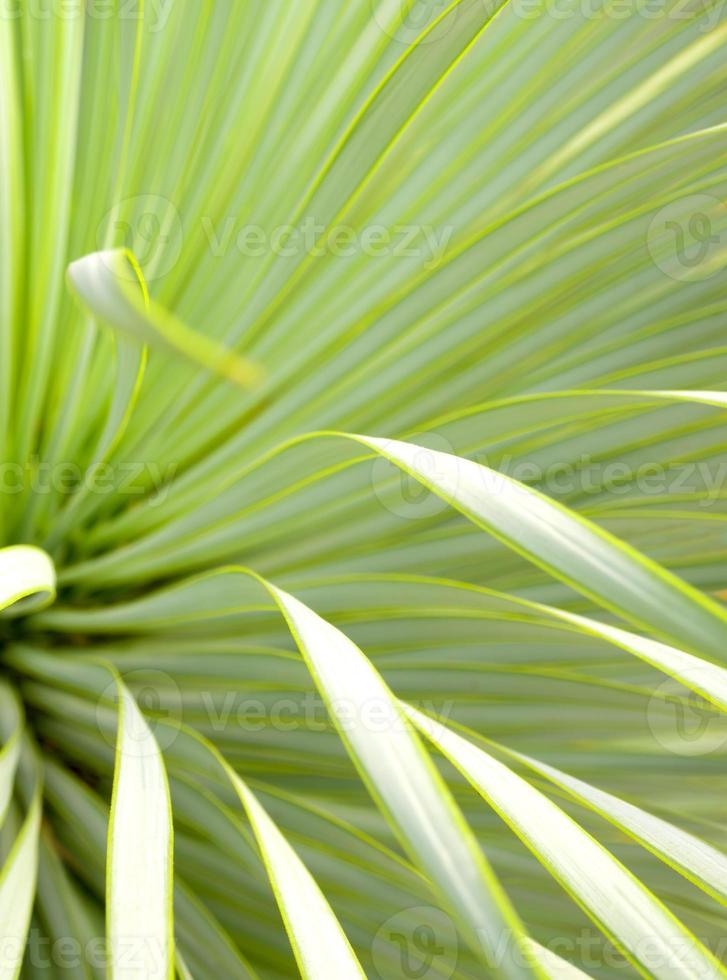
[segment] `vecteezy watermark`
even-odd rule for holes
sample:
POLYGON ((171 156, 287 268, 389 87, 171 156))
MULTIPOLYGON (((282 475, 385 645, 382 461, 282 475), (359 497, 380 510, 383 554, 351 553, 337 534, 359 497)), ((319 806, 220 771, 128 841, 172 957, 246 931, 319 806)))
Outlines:
MULTIPOLYGON (((113 947, 107 936, 93 936, 82 941, 76 936, 56 936, 51 940, 32 925, 25 939, 6 937, 0 939, 0 967, 12 973, 22 961, 36 970, 78 970, 83 967, 103 972, 113 965, 120 969, 125 968, 151 979, 166 977, 166 947, 156 936, 120 937, 113 947)), ((419 906, 402 910, 389 917, 377 930, 371 944, 372 958, 379 980, 387 980, 392 976, 422 980, 446 980, 454 974, 458 963, 460 943, 454 923, 446 913, 432 906, 419 906)), ((622 971, 630 977, 634 970, 625 956, 598 930, 585 926, 576 932, 551 936, 541 942, 545 949, 585 971, 622 971)), ((667 938, 646 933, 633 946, 632 952, 647 969, 655 974, 666 971, 678 977, 689 964, 691 976, 694 972, 689 959, 698 941, 687 937, 667 938)), ((505 931, 492 949, 482 944, 484 962, 500 971, 507 962, 524 965, 532 954, 533 942, 505 931)), ((703 944, 720 963, 727 953, 727 936, 704 939, 703 944)))
POLYGON ((115 941, 113 950, 110 940, 104 936, 93 937, 82 942, 75 936, 59 936, 51 940, 33 926, 29 930, 26 942, 17 937, 5 937, 0 940, 0 968, 5 968, 10 973, 23 962, 28 966, 38 970, 79 971, 87 972, 88 968, 102 972, 113 966, 120 970, 136 971, 136 975, 163 980, 168 974, 166 948, 155 936, 131 937, 120 937, 115 941))
POLYGON ((44 22, 53 20, 70 21, 83 17, 93 20, 110 20, 138 22, 144 22, 150 33, 158 33, 167 26, 175 0, 0 0, 0 20, 18 20, 24 17, 37 21, 44 22))
POLYGON ((458 937, 456 929, 450 917, 440 909, 429 906, 420 906, 400 911, 386 920, 376 932, 371 947, 373 963, 381 980, 394 976, 399 976, 413 980, 428 980, 435 977, 444 980, 452 976, 456 969, 458 957, 458 937))
MULTIPOLYGON (((727 715, 696 691, 673 679, 667 677, 654 691, 647 704, 647 723, 656 741, 669 752, 682 756, 693 756, 708 755, 723 751, 727 748, 727 715)), ((706 689, 710 682, 709 669, 701 665, 686 668, 684 679, 696 688, 706 689)))
POLYGON ((91 495, 107 496, 113 494, 128 496, 148 495, 150 506, 157 506, 164 501, 169 486, 177 472, 177 464, 163 465, 151 462, 129 461, 117 464, 104 463, 84 468, 71 461, 49 463, 33 455, 23 464, 16 462, 0 462, 0 495, 16 496, 29 491, 38 496, 51 494, 70 497, 82 491, 91 495))
MULTIPOLYGON (((630 945, 629 953, 643 968, 643 974, 657 976, 663 974, 676 976, 687 975, 695 970, 695 951, 704 965, 704 973, 697 973, 705 978, 713 976, 710 964, 702 958, 699 939, 681 934, 672 935, 656 934, 644 928, 630 945)), ((599 931, 584 927, 573 934, 551 936, 541 943, 544 948, 591 975, 599 970, 624 971, 627 976, 633 976, 633 968, 624 953, 599 931)), ((484 930, 478 930, 482 940, 483 960, 498 974, 506 963, 522 966, 538 957, 532 939, 523 939, 509 931, 504 931, 493 944, 484 945, 484 930)), ((701 945, 710 950, 717 960, 721 960, 727 950, 727 936, 718 936, 711 941, 707 939, 701 945)))
POLYGON ((450 507, 445 498, 455 496, 459 481, 459 460, 444 458, 439 454, 444 453, 451 457, 455 452, 451 443, 444 437, 435 432, 427 432, 411 437, 417 448, 414 460, 416 471, 442 491, 444 498, 433 492, 419 479, 411 475, 383 456, 377 456, 372 463, 371 480, 374 493, 386 510, 398 517, 413 520, 423 520, 434 516, 450 507))
MULTIPOLYGON (((372 945, 372 958, 380 980, 393 976, 430 980, 452 976, 458 964, 459 938, 454 924, 449 916, 439 909, 427 905, 403 910, 388 918, 376 932, 372 945)), ((572 933, 552 936, 542 941, 543 947, 566 962, 588 972, 602 970, 623 971, 629 976, 632 968, 626 956, 599 930, 583 928, 572 933)), ((506 973, 505 966, 513 966, 522 969, 541 959, 533 940, 505 929, 497 937, 484 927, 476 929, 481 961, 498 975, 506 973)), ((662 971, 673 972, 675 976, 690 963, 697 941, 690 942, 689 938, 657 936, 644 932, 632 946, 631 951, 641 964, 656 975, 662 971)), ((718 959, 727 949, 727 938, 720 937, 711 945, 718 959)))
POLYGON ((410 437, 417 446, 411 469, 417 472, 416 478, 384 457, 376 457, 371 464, 371 481, 374 492, 384 508, 397 517, 413 520, 429 519, 450 507, 446 500, 455 497, 467 467, 467 484, 490 496, 507 492, 509 479, 532 486, 554 498, 599 497, 609 506, 611 501, 633 497, 639 500, 682 494, 694 495, 694 507, 707 508, 727 495, 727 459, 683 461, 668 464, 646 461, 636 464, 617 459, 604 461, 583 453, 574 459, 543 464, 527 458, 506 455, 490 460, 486 453, 474 453, 467 459, 458 458, 457 451, 445 437, 432 432, 410 437), (472 468, 472 462, 480 464, 481 471, 472 468), (437 486, 437 494, 428 486, 437 486))
MULTIPOLYGON (((352 699, 339 698, 326 704, 315 691, 292 697, 275 697, 271 702, 229 690, 223 693, 221 698, 210 692, 202 692, 200 697, 207 723, 217 735, 233 727, 244 731, 257 732, 267 729, 284 732, 299 730, 322 732, 331 729, 331 717, 335 718, 338 728, 344 732, 364 729, 373 735, 408 730, 411 724, 403 713, 395 710, 389 700, 378 698, 357 702, 352 699)), ((426 700, 418 702, 416 707, 443 722, 447 721, 454 707, 452 700, 437 702, 426 700)))
POLYGON ((410 46, 416 41, 420 44, 431 44, 443 40, 451 31, 460 15, 460 7, 454 7, 449 14, 444 14, 451 5, 451 0, 385 0, 371 0, 373 17, 381 30, 393 40, 404 46, 410 46))
MULTIPOLYGON (((174 743, 185 720, 185 711, 192 712, 194 725, 215 736, 234 731, 253 734, 266 731, 287 733, 297 731, 320 733, 331 731, 335 725, 341 732, 365 731, 374 736, 409 730, 412 724, 404 713, 396 709, 390 699, 370 698, 363 701, 341 698, 327 702, 315 691, 283 693, 276 692, 267 697, 229 688, 195 690, 193 701, 185 701, 180 687, 172 675, 160 669, 138 669, 124 674, 124 682, 131 691, 158 745, 164 750, 174 743)), ((96 726, 108 745, 115 746, 117 738, 116 723, 117 688, 114 681, 107 685, 95 705, 96 726)), ((444 724, 448 721, 454 708, 454 701, 425 699, 411 702, 418 708, 444 724)), ((142 728, 132 748, 136 752, 148 745, 146 733, 142 728)), ((135 739, 132 730, 126 736, 135 739)))
POLYGON ((568 21, 576 18, 582 21, 622 21, 634 18, 651 21, 690 22, 700 21, 702 30, 708 31, 714 28, 721 17, 724 5, 723 0, 639 0, 513 0, 508 10, 511 15, 526 20, 534 20, 544 17, 558 21, 568 21))
MULTIPOLYGON (((183 707, 181 690, 175 680, 166 672, 159 670, 139 670, 124 673, 124 682, 133 692, 133 696, 144 717, 145 726, 127 727, 125 731, 125 739, 135 757, 156 753, 156 745, 163 751, 173 744, 181 730, 183 718, 183 707), (154 737, 154 743, 148 740, 148 730, 154 737)), ((112 681, 106 686, 96 704, 96 726, 106 742, 113 747, 117 747, 117 711, 118 691, 116 682, 112 681)))
POLYGON ((348 225, 327 226, 313 216, 306 216, 296 225, 284 225, 268 230, 259 225, 241 223, 239 216, 228 216, 218 223, 207 217, 202 217, 202 229, 208 246, 214 258, 222 258, 233 250, 242 256, 256 258, 271 254, 281 257, 310 256, 316 258, 326 257, 349 258, 359 254, 374 258, 422 258, 426 269, 435 268, 440 264, 445 254, 454 230, 452 226, 438 228, 432 225, 402 224, 391 226, 373 224, 358 228, 348 225))
POLYGON ((141 267, 147 282, 151 282, 164 276, 175 267, 181 255, 184 239, 183 227, 179 211, 169 199, 157 194, 142 194, 122 199, 105 214, 97 228, 97 248, 103 251, 110 243, 115 247, 126 247, 132 252, 141 267))
MULTIPOLYGON (((518 459, 508 456, 499 459, 494 467, 498 474, 535 486, 554 497, 568 497, 572 495, 653 498, 669 494, 691 494, 696 496, 695 506, 706 508, 727 494, 727 460, 683 460, 669 464, 647 461, 636 464, 617 459, 607 461, 595 459, 589 454, 581 454, 576 460, 556 461, 543 465, 527 459, 518 459)), ((489 465, 486 455, 475 454, 475 460, 483 465, 489 465)), ((497 490, 498 478, 489 481, 489 486, 497 490)))
MULTIPOLYGON (((672 22, 699 21, 703 31, 712 30, 719 22, 724 10, 724 0, 622 0, 512 0, 505 9, 506 16, 526 20, 545 18, 557 21, 579 20, 584 21, 620 21, 635 18, 652 21, 665 20, 672 22)), ((452 7, 450 0, 371 0, 373 18, 381 30, 394 41, 404 46, 432 44, 447 38, 463 12, 461 6, 452 7)), ((493 0, 481 0, 483 14, 495 14, 498 4, 493 0)))
POLYGON ((703 281, 723 272, 727 266, 727 208, 724 202, 712 195, 701 193, 683 197, 664 206, 651 219, 647 234, 647 245, 653 261, 670 278, 681 281, 703 281))
MULTIPOLYGON (((271 255, 281 258, 307 257, 316 258, 351 258, 360 255, 375 259, 419 259, 426 270, 435 269, 442 263, 454 233, 454 227, 425 224, 369 224, 359 227, 345 224, 327 225, 312 215, 305 216, 294 225, 281 225, 270 228, 245 222, 240 215, 231 214, 220 217, 204 215, 185 225, 178 209, 172 201, 159 194, 146 193, 122 199, 106 213, 97 228, 96 241, 98 250, 126 247, 134 254, 148 283, 161 278, 171 271, 179 261, 185 241, 191 241, 217 260, 232 255, 256 260, 271 255)), ((129 269, 129 278, 136 278, 134 269, 129 269)))

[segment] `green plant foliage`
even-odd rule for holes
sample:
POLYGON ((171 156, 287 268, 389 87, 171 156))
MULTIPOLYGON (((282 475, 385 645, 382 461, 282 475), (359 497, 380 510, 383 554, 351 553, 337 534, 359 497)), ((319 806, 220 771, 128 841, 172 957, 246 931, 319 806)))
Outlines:
POLYGON ((727 975, 727 840, 722 803, 727 752, 727 298, 727 13, 708 0, 0 0, 0 980, 187 980, 573 978, 703 979, 727 975))

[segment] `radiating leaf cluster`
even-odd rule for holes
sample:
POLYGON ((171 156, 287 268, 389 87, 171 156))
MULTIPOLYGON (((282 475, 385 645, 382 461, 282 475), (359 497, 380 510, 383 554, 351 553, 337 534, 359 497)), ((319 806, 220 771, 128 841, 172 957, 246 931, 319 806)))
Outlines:
POLYGON ((668 980, 725 976, 726 842, 721 800, 727 735, 727 347, 724 342, 727 215, 727 20, 721 4, 446 0, 177 0, 54 5, 20 0, 0 21, 0 853, 0 977, 138 980, 311 977, 551 978, 645 976, 668 980))

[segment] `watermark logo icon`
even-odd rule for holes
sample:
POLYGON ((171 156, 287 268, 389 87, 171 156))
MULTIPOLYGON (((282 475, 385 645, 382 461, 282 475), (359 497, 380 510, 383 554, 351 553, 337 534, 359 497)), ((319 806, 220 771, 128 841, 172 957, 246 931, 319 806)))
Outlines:
POLYGON ((99 250, 107 249, 109 241, 114 248, 126 247, 133 253, 141 268, 147 283, 161 278, 170 272, 178 262, 182 251, 184 235, 180 214, 173 203, 163 196, 151 194, 144 194, 123 199, 107 212, 98 227, 97 242, 99 250))
POLYGON ((650 221, 647 236, 648 249, 655 264, 670 278, 680 281, 703 281, 716 275, 727 267, 727 206, 715 196, 708 194, 694 194, 669 203, 660 209, 650 221))
MULTIPOLYGON (((139 669, 125 673, 123 678, 146 722, 146 727, 136 727, 131 723, 132 719, 126 718, 126 738, 133 740, 136 754, 154 753, 154 746, 148 746, 147 729, 151 731, 160 750, 163 751, 171 746, 177 738, 183 722, 183 707, 181 691, 175 680, 166 672, 154 669, 146 670, 139 669)), ((115 747, 117 735, 113 717, 117 711, 118 695, 116 682, 112 681, 106 686, 96 706, 97 727, 106 741, 115 747)))
POLYGON ((375 967, 380 977, 400 976, 412 980, 445 980, 453 975, 457 965, 458 941, 456 930, 450 918, 441 910, 427 905, 402 911, 389 918, 378 930, 373 940, 372 955, 375 967))
POLYGON ((374 18, 381 29, 396 42, 408 47, 415 42, 422 44, 432 44, 443 39, 452 28, 459 14, 458 8, 453 9, 449 15, 442 17, 447 8, 451 6, 451 0, 404 0, 391 3, 372 0, 374 18))
MULTIPOLYGON (((382 456, 375 459, 372 468, 372 484, 374 492, 386 510, 397 517, 413 520, 420 520, 432 517, 448 509, 449 504, 420 481, 382 456)), ((448 496, 455 495, 458 483, 457 460, 442 458, 439 453, 454 455, 454 449, 447 439, 436 433, 422 433, 406 440, 417 444, 414 466, 424 479, 428 479, 448 496)))
MULTIPOLYGON (((670 752, 683 756, 709 755, 727 749, 727 715, 696 691, 686 687, 676 680, 669 678, 660 683, 649 700, 647 708, 647 722, 652 733, 661 746, 670 752)), ((698 687, 706 687, 709 681, 703 668, 697 667, 690 669, 686 680, 698 687)))

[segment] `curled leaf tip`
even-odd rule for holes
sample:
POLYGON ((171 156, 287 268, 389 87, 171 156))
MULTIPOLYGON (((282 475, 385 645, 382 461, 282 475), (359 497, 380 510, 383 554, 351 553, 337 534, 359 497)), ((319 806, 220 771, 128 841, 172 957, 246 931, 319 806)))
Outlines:
POLYGON ((202 368, 248 388, 259 384, 264 376, 261 368, 218 341, 194 330, 168 310, 150 299, 141 265, 130 250, 123 248, 94 252, 71 263, 67 271, 67 280, 71 290, 91 314, 118 333, 130 336, 146 346, 169 350, 202 368))
POLYGON ((23 616, 46 607, 54 601, 56 593, 56 574, 53 562, 49 555, 40 549, 29 545, 16 545, 0 549, 0 617, 9 618, 23 616))

